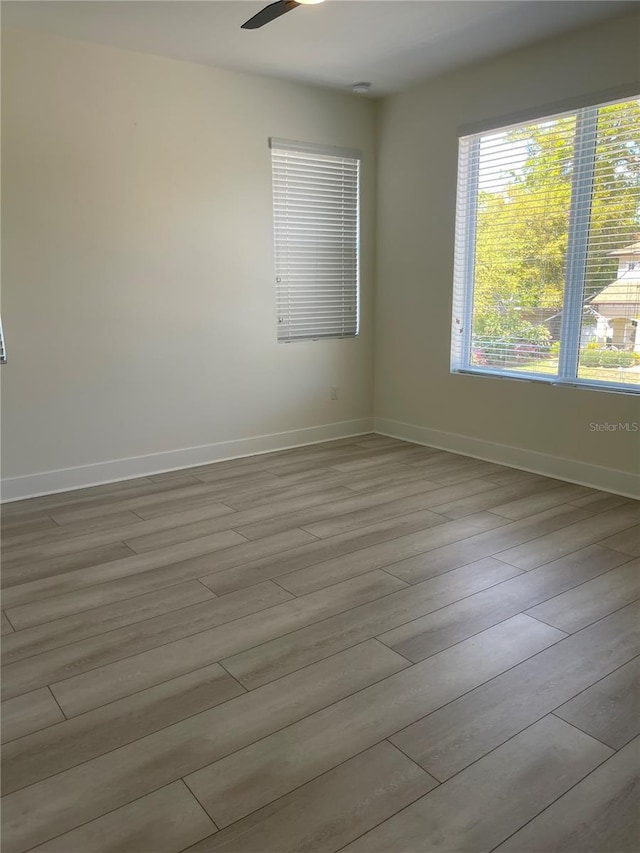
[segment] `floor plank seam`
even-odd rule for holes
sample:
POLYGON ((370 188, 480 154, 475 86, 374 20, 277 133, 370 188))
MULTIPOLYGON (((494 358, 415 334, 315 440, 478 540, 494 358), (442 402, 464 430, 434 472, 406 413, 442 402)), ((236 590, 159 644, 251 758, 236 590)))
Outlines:
MULTIPOLYGON (((309 530, 304 526, 300 526, 299 529, 308 534, 314 537, 315 540, 319 542, 324 542, 328 541, 331 537, 324 537, 326 538, 321 537, 309 530)), ((258 540, 251 540, 254 541, 260 541, 258 540)))
POLYGON ((398 732, 394 732, 382 741, 380 742, 386 742, 395 750, 399 752, 409 761, 422 772, 425 773, 436 781, 437 785, 432 790, 440 786, 442 783, 439 779, 427 770, 418 762, 407 753, 399 746, 391 741, 391 738, 395 736, 398 732))
MULTIPOLYGON (((388 742, 388 738, 383 738, 362 749, 339 762, 328 769, 321 772, 273 799, 267 805, 259 806, 223 827, 217 827, 221 830, 227 829, 247 819, 261 811, 264 808, 271 808, 280 801, 285 799, 295 792, 331 773, 353 760, 361 756, 370 750, 383 743, 388 742)), ((427 776, 433 776, 418 764, 403 753, 404 757, 411 761, 420 771, 423 774, 427 776)), ((259 743, 272 735, 268 735, 254 742, 259 743)), ((391 747, 401 752, 394 744, 390 744, 391 747)), ((205 765, 206 767, 214 765, 218 762, 216 761, 209 765, 205 765)), ((205 810, 213 822, 213 818, 205 808, 205 810)), ((414 801, 426 795, 419 795, 414 801)), ((438 783, 432 790, 434 790, 439 787, 438 783)), ((404 807, 397 811, 402 811, 405 807, 404 807)), ((246 747, 242 747, 239 751, 246 747)), ((230 752, 230 755, 235 754, 230 752)))
MULTIPOLYGON (((12 611, 24 606, 52 600, 58 598, 62 598, 79 591, 92 589, 96 589, 109 583, 113 583, 113 580, 85 587, 81 587, 77 590, 57 594, 37 599, 9 608, 12 611)), ((106 605, 98 605, 81 610, 75 611, 59 618, 63 619, 84 613, 89 613, 93 610, 97 610, 110 604, 115 604, 121 601, 127 601, 150 594, 148 590, 122 599, 118 599, 106 605)), ((34 624, 18 630, 25 630, 58 621, 57 619, 34 623, 34 624)), ((168 583, 166 587, 159 587, 157 591, 179 585, 185 582, 183 578, 172 582, 168 583)), ((120 581, 132 576, 124 576, 115 580, 120 581)), ((194 578, 190 580, 201 580, 198 578, 194 578)), ((214 595, 213 590, 209 590, 214 595)), ((206 590, 210 588, 205 586, 206 590)))
MULTIPOLYGON (((401 652, 393 648, 381 638, 385 632, 380 633, 382 634, 372 637, 377 641, 396 654, 405 659, 410 666, 415 665, 416 661, 413 661, 401 652)), ((423 661, 418 661, 421 663, 423 661)))
MULTIPOLYGON (((211 593, 210 598, 201 600, 202 601, 184 605, 180 607, 124 624, 124 625, 98 632, 69 642, 54 646, 50 649, 37 652, 19 659, 19 661, 13 661, 9 660, 5 661, 5 665, 21 662, 56 649, 60 649, 96 637, 103 636, 111 632, 134 626, 141 626, 150 621, 164 615, 171 613, 176 615, 190 607, 193 607, 208 601, 218 600, 224 597, 217 595, 205 585, 201 583, 200 579, 194 578, 193 581, 198 583, 206 590, 211 593)), ((86 615, 90 616, 92 611, 97 610, 121 603, 121 600, 118 600, 106 605, 100 605, 80 611, 77 611, 67 616, 63 616, 58 619, 40 622, 15 631, 16 635, 20 635, 24 632, 47 625, 53 625, 66 619, 74 618, 75 616, 86 615)), ((152 593, 145 592, 122 599, 122 601, 133 601, 137 598, 140 598, 164 589, 169 589, 173 586, 178 586, 186 581, 181 581, 178 583, 152 591, 152 593)), ((229 621, 234 621, 245 616, 251 614, 244 614, 243 616, 239 616, 229 621)), ((265 605, 265 610, 276 605, 265 605)), ((202 630, 205 631, 210 629, 208 627, 202 630)), ((188 634, 184 637, 195 635, 188 634)), ((262 612, 262 609, 254 612, 262 612)), ((225 622, 219 624, 230 624, 225 622)))
POLYGON ((638 603, 639 599, 635 599, 631 601, 622 603, 620 606, 609 612, 599 616, 587 625, 582 627, 574 632, 570 633, 567 638, 573 637, 581 632, 581 631, 591 627, 601 622, 626 608, 638 603))
MULTIPOLYGON (((558 801, 579 785, 581 784, 600 768, 617 753, 612 750, 612 754, 599 763, 582 777, 556 797, 542 809, 522 824, 512 833, 507 837, 501 840, 499 844, 486 853, 494 853, 501 845, 506 843, 509 839, 554 805, 558 801)), ((608 851, 608 853, 615 853, 615 851, 608 851)))
MULTIPOLYGON (((521 611, 522 614, 526 616, 539 622, 540 623, 559 631, 565 635, 565 637, 571 636, 573 633, 577 633, 577 631, 569 632, 557 627, 551 623, 546 621, 539 616, 535 616, 529 611, 540 605, 552 600, 558 596, 553 596, 543 601, 542 601, 535 605, 525 610, 521 611)), ((572 591, 582 585, 581 583, 575 587, 573 587, 566 592, 572 591)), ((589 627, 588 626, 583 626, 576 630, 582 630, 583 627, 589 627)))
POLYGON ((613 669, 605 675, 592 682, 586 687, 564 700, 549 713, 554 713, 561 708, 561 707, 589 690, 633 661, 640 659, 640 653, 639 653, 613 669))
MULTIPOLYGON (((279 583, 278 582, 277 578, 270 578, 270 582, 274 584, 285 593, 292 597, 288 600, 291 600, 297 598, 301 598, 303 595, 297 595, 288 590, 279 583)), ((251 587, 247 587, 246 589, 251 589, 251 587)), ((230 594, 229 592, 224 594, 230 594)))
MULTIPOLYGON (((348 551, 337 555, 338 558, 355 554, 361 550, 366 550, 372 547, 376 547, 378 545, 387 544, 402 538, 405 536, 414 534, 399 533, 398 535, 382 540, 374 545, 365 546, 364 548, 357 548, 352 551, 348 551)), ((323 564, 337 558, 335 557, 330 558, 321 560, 316 563, 310 563, 301 568, 305 569, 315 567, 320 571, 323 564)), ((290 574, 303 570, 300 568, 296 568, 288 571, 276 576, 277 577, 283 578, 290 574)), ((386 569, 388 572, 388 567, 396 564, 399 560, 393 560, 393 561, 377 567, 379 569, 386 569)), ((479 534, 475 531, 466 536, 456 540, 456 544, 479 534)), ((428 554, 431 550, 435 550, 442 546, 436 546, 425 551, 411 556, 414 557, 421 556, 424 554, 428 554)), ((503 524, 498 525, 491 530, 497 530, 504 525, 504 519, 502 519, 503 524)), ((430 529, 436 529, 441 525, 436 525, 432 528, 425 528, 425 530, 430 529)), ((330 542, 330 538, 322 541, 326 542, 330 542)), ((365 574, 367 570, 360 573, 365 574)), ((236 569, 241 567, 232 567, 236 569)), ((301 548, 305 546, 297 546, 301 548)), ((281 553, 286 554, 286 551, 281 553)), ((314 542, 309 544, 315 544, 314 542)), ((272 580, 275 578, 269 578, 272 580)))
MULTIPOLYGON (((440 711, 450 705, 458 701, 464 697, 477 690, 504 676, 509 672, 515 669, 523 664, 528 662, 552 648, 564 642, 570 638, 575 635, 568 635, 570 636, 563 637, 547 646, 539 651, 533 653, 527 657, 520 660, 516 663, 503 670, 501 670, 498 674, 487 679, 483 683, 477 684, 473 687, 460 694, 453 699, 443 704, 443 705, 433 709, 426 714, 398 730, 388 737, 393 737, 408 729, 416 723, 427 718, 433 714, 440 711)), ((540 719, 545 716, 553 712, 549 711, 544 714, 533 722, 527 725, 523 731, 528 728, 540 719)), ((455 643, 447 648, 451 648, 465 641, 461 640, 455 643)), ((432 771, 426 770, 431 774, 429 775, 434 775, 434 778, 438 778, 432 771)), ((476 636, 484 631, 479 631, 470 636, 476 636)), ((429 657, 433 657, 440 652, 437 652, 432 655, 427 656, 429 657)), ((420 664, 429 658, 426 658, 418 662, 420 664)), ((517 735, 513 735, 506 739, 509 740, 517 735)), ((451 778, 455 775, 462 771, 456 771, 456 774, 453 774, 451 778)), ((497 746, 491 749, 490 752, 497 748, 497 746)), ((503 620, 500 622, 505 622, 509 620, 507 619, 503 620)), ((473 759, 475 760, 469 764, 481 759, 477 759, 473 759)), ((464 639, 471 639, 471 637, 468 637, 464 639)), ((413 666, 417 665, 417 663, 414 663, 413 666)), ((563 701, 562 705, 563 703, 569 699, 563 701)), ((512 616, 507 618, 513 618, 512 616)), ((488 630, 487 628, 482 630, 488 630)), ((588 686, 592 686, 591 684, 588 686)))
MULTIPOLYGON (((222 568, 217 571, 209 571, 207 575, 203 575, 199 577, 207 577, 235 569, 245 568, 255 561, 255 559, 251 559, 243 563, 240 563, 236 565, 222 568)), ((289 552, 317 544, 316 542, 309 542, 302 545, 297 545, 284 549, 276 554, 279 557, 286 557, 289 552)), ((294 572, 300 571, 300 568, 296 568, 267 579, 273 581, 278 577, 283 577, 294 572)), ((320 566, 328 560, 322 559, 317 562, 313 562, 306 565, 302 568, 311 568, 315 566, 320 566)), ((346 556, 353 554, 360 550, 365 550, 361 548, 356 548, 352 551, 347 551, 338 555, 339 557, 346 556)), ((405 535, 404 532, 394 537, 382 540, 379 544, 390 542, 405 535)), ((219 551, 211 552, 215 555, 223 554, 225 550, 231 549, 223 549, 219 551)), ((243 546, 246 543, 240 543, 237 545, 231 546, 231 548, 243 546)), ((261 540, 246 540, 251 543, 259 542, 261 540)), ((329 539, 325 540, 318 540, 325 543, 330 543, 329 539)), ((290 531, 281 531, 281 533, 274 535, 280 535, 285 532, 292 532, 290 531)), ((264 559, 259 556, 258 560, 264 559)), ((276 555, 269 555, 270 558, 276 555)), ((147 571, 154 571, 152 569, 147 571)))
MULTIPOLYGON (((10 564, 5 566, 6 570, 18 571, 23 567, 24 563, 28 564, 37 563, 46 563, 52 558, 47 556, 34 558, 31 558, 29 554, 24 555, 21 550, 10 553, 7 558, 10 564), (21 560, 16 561, 16 558, 21 558, 21 560)), ((82 547, 77 549, 59 554, 55 554, 53 558, 58 559, 69 557, 95 549, 92 547, 87 548, 82 547)), ((114 540, 108 544, 114 545, 119 544, 129 550, 130 554, 124 556, 132 556, 136 554, 125 541, 119 540, 114 540)), ((105 546, 94 546, 97 547, 107 547, 105 546)), ((59 572, 54 572, 54 576, 59 572)), ((59 573, 64 574, 64 572, 59 573)))
MULTIPOLYGON (((612 746, 612 745, 605 742, 600 738, 599 738, 591 732, 589 732, 579 726, 573 721, 567 720, 556 713, 558 708, 557 708, 550 712, 555 718, 556 717, 564 723, 571 726, 582 733, 582 734, 586 735, 592 739, 597 741, 605 747, 611 750, 613 755, 619 750, 612 746)), ((590 685, 591 688, 595 685, 590 685)))
MULTIPOLYGON (((527 570, 516 566, 504 558, 500 556, 500 552, 490 555, 493 558, 515 569, 518 569, 523 575, 528 573, 545 567, 558 560, 576 553, 594 545, 619 555, 623 552, 617 552, 610 548, 603 546, 596 542, 591 542, 580 546, 567 553, 560 556, 555 556, 549 560, 532 569, 527 570)), ((625 565, 633 560, 634 556, 624 555, 630 558, 619 565, 625 565)))
MULTIPOLYGON (((108 815, 116 812, 122 808, 143 799, 145 797, 157 792, 180 779, 176 779, 171 782, 165 783, 147 792, 143 795, 135 798, 125 803, 121 804, 102 813, 99 816, 90 818, 75 825, 71 829, 65 830, 49 837, 44 841, 25 849, 24 853, 30 853, 38 850, 38 848, 55 840, 63 837, 108 815)), ((134 853, 134 851, 129 852, 134 853)))
MULTIPOLYGON (((347 848, 355 842, 391 819, 395 818, 412 807, 415 803, 429 795, 433 791, 437 791, 442 785, 439 781, 437 785, 425 794, 421 794, 397 810, 389 817, 377 822, 372 822, 371 826, 367 827, 364 831, 348 841, 345 845, 341 845, 339 848, 335 848, 334 853, 339 853, 347 848)), ((426 772, 420 765, 416 765, 424 772, 426 772)), ((410 758, 405 753, 401 753, 407 758, 410 758)), ((391 745, 398 749, 394 744, 391 745)), ((431 774, 428 775, 435 779, 431 774)))
MULTIPOLYGON (((222 661, 215 661, 220 667, 241 689, 243 694, 251 692, 249 688, 245 687, 227 668, 222 661)), ((232 697, 232 699, 226 701, 232 701, 235 697, 232 697)))
MULTIPOLYGON (((56 705, 59 709, 63 717, 63 721, 57 721, 62 722, 70 719, 65 713, 59 702, 57 698, 53 692, 50 685, 45 685, 48 691, 56 705)), ((58 724, 54 723, 53 725, 58 724)), ((49 727, 44 727, 47 728, 49 727)))
MULTIPOLYGON (((608 546, 604 545, 600 542, 594 543, 599 545, 599 547, 607 548, 617 553, 627 556, 629 556, 630 560, 638 557, 639 555, 632 554, 628 551, 621 548, 612 548, 608 546)), ((619 531, 623 533, 627 531, 619 531)), ((610 537, 604 537, 605 539, 610 537)))
MULTIPOLYGON (((443 785, 449 782, 468 770, 469 768, 478 763, 511 741, 521 736, 522 734, 535 726, 547 717, 552 716, 558 719, 553 712, 547 712, 533 720, 516 732, 513 733, 499 743, 495 745, 481 755, 469 762, 463 767, 457 770, 445 779, 441 780, 430 770, 420 765, 424 770, 439 781, 443 785)), ((588 737, 600 744, 610 751, 610 755, 605 758, 600 764, 607 760, 615 754, 615 750, 599 741, 586 733, 582 732, 582 734, 587 734, 588 737)), ((575 784, 579 784, 582 779, 578 779, 575 784)), ((563 719, 562 723, 567 723, 563 719)), ((568 791, 564 791, 562 795, 568 791)), ((578 728, 574 726, 572 728, 578 728)))
MULTIPOLYGON (((491 589, 495 589, 504 584, 520 576, 521 575, 515 575, 515 576, 496 582, 479 590, 460 597, 451 602, 444 604, 439 607, 422 614, 416 617, 414 617, 404 622, 394 625, 392 629, 386 629, 378 635, 374 635, 374 639, 378 639, 382 634, 387 633, 387 630, 394 630, 398 628, 402 627, 427 616, 429 616, 447 608, 460 602, 473 599, 474 597, 483 593, 491 589)), ((439 577, 438 578, 442 577, 443 578, 450 573, 458 570, 472 564, 471 563, 452 569, 451 569, 438 575, 434 575, 433 578, 439 577)), ((499 622, 495 623, 496 625, 508 620, 508 619, 513 618, 514 615, 526 613, 524 610, 519 610, 517 614, 513 614, 500 620, 499 622)), ((442 651, 455 645, 463 641, 457 641, 449 646, 445 647, 445 649, 441 649, 438 651, 442 651)), ((410 584, 409 586, 414 586, 419 583, 423 583, 427 581, 432 579, 432 578, 428 578, 422 581, 416 582, 416 584, 410 584)), ((376 601, 380 600, 394 594, 395 593, 389 593, 382 597, 382 599, 376 599, 376 601)), ((482 633, 487 628, 484 628, 470 636, 474 636, 478 633, 482 633)), ((549 599, 545 599, 545 601, 554 598, 557 594, 551 595, 549 599)), ((383 571, 387 573, 391 574, 386 567, 383 571)), ((565 632, 562 632, 567 636, 569 635, 565 632)), ((575 585, 578 586, 582 585, 582 583, 575 585)), ((545 603, 543 601, 537 603, 545 603)), ((325 617, 329 619, 333 617, 325 617)), ((603 572, 604 575, 608 572, 603 572)), ((403 590, 399 590, 395 592, 402 591, 403 590)), ((521 574, 525 574, 522 571, 521 574)), ((532 605, 533 607, 538 605, 532 605)), ((541 619, 536 621, 542 621, 541 619)), ((548 626, 551 627, 556 627, 554 626, 548 626)), ((320 621, 325 621, 324 619, 320 621)), ((434 652, 435 654, 439 652, 434 652)), ((601 575, 596 576, 600 577, 601 575)), ((569 588, 573 589, 574 587, 569 588)))
MULTIPOLYGON (((25 738, 29 738, 31 735, 38 734, 63 723, 68 721, 68 718, 65 717, 64 719, 51 723, 26 734, 22 734, 15 737, 10 738, 2 742, 2 749, 21 740, 25 738)), ((29 787, 32 782, 27 785, 23 786, 23 788, 29 787)), ((59 706, 57 702, 53 696, 53 698, 59 708, 59 706)), ((3 794, 2 797, 7 796, 6 794, 3 794)), ((61 713, 64 713, 61 708, 61 713)), ((6 701, 12 701, 10 700, 3 700, 6 701)), ((9 792, 13 794, 13 791, 9 792)))
MULTIPOLYGON (((392 578, 405 584, 404 588, 408 588, 424 581, 417 581, 413 584, 398 577, 388 570, 393 564, 390 566, 386 566, 377 570, 392 578)), ((450 572, 445 572, 440 575, 436 575, 432 577, 443 577, 450 572)), ((456 571, 456 569, 453 569, 449 571, 456 571)), ((431 578, 427 578, 424 580, 428 580, 431 578)))
POLYGON ((12 629, 12 633, 17 633, 16 629, 12 622, 11 623, 11 619, 6 610, 2 610, 2 612, 10 625, 12 629))
MULTIPOLYGON (((215 828, 216 832, 222 829, 216 823, 213 817, 200 800, 190 785, 185 777, 180 777, 179 780, 174 781, 181 781, 185 786, 191 795, 202 809, 205 813, 215 828)), ((215 833, 211 834, 215 836, 215 833)))
POLYGON ((532 567, 528 569, 524 569, 520 566, 516 566, 500 555, 505 553, 515 547, 520 547, 523 545, 530 545, 555 533, 565 530, 573 524, 578 524, 582 522, 577 521, 563 527, 557 528, 550 533, 546 533, 528 540, 521 542, 514 546, 510 546, 489 554, 494 558, 506 563, 525 572, 529 572, 539 568, 565 556, 568 556, 578 550, 591 545, 597 544, 597 542, 588 542, 577 548, 573 548, 561 554, 556 553, 552 559, 544 563, 532 567))
MULTIPOLYGON (((486 626, 476 631, 471 634, 464 636, 464 637, 453 642, 449 645, 442 649, 438 649, 437 651, 432 652, 425 657, 417 661, 410 661, 412 665, 420 664, 429 659, 444 651, 454 648, 462 643, 466 642, 474 637, 478 636, 491 628, 494 628, 509 621, 509 620, 514 618, 514 616, 519 615, 526 615, 529 619, 534 617, 530 617, 522 611, 520 611, 516 614, 512 614, 503 618, 496 622, 491 624, 490 626, 486 626)), ((566 633, 558 629, 553 626, 548 625, 545 627, 550 627, 559 633, 564 634, 564 635, 548 646, 532 655, 532 657, 537 656, 535 655, 540 654, 550 648, 567 639, 572 635, 566 633)), ((385 645, 388 645, 380 638, 386 631, 381 634, 382 635, 378 635, 374 638, 385 645)), ((390 646, 386 646, 397 654, 402 654, 390 646)), ((444 609, 451 605, 445 605, 440 609, 444 609)), ((542 624, 546 624, 539 620, 535 620, 542 624)), ((486 589, 490 589, 494 587, 489 587, 486 589)), ((520 661, 521 664, 525 661, 520 661)), ((432 615, 429 613, 425 615, 432 615)), ((467 598, 473 597, 472 595, 467 598)), ((623 607, 628 605, 624 604, 623 607)), ((465 600, 464 598, 459 600, 465 600)), ((437 612, 436 610, 431 612, 437 612)), ((409 624, 408 622, 403 624, 409 624)), ((584 627, 589 627, 588 625, 584 627)))
MULTIPOLYGON (((108 508, 117 501, 135 499, 141 497, 152 497, 170 490, 169 487, 158 488, 158 483, 149 482, 132 488, 124 489, 117 489, 88 496, 78 494, 84 490, 70 490, 33 498, 27 499, 23 502, 28 503, 42 499, 46 500, 46 504, 41 505, 41 510, 37 507, 26 507, 21 510, 16 508, 11 514, 10 518, 31 518, 39 514, 45 514, 51 518, 51 514, 73 512, 87 505, 93 508, 108 508), (142 494, 135 492, 135 488, 144 488, 144 486, 156 486, 142 494), (58 502, 52 500, 56 494, 62 498, 58 502)), ((174 489, 179 490, 196 484, 195 478, 181 478, 181 482, 175 485, 174 489)), ((7 505, 14 507, 17 502, 13 502, 7 505)), ((124 483, 129 481, 119 481, 124 483)))
MULTIPOLYGON (((212 594, 210 600, 216 599, 221 597, 203 583, 202 578, 194 578, 193 580, 210 593, 212 594)), ((160 587, 159 590, 170 588, 171 587, 160 587)), ((145 594, 150 594, 148 593, 142 593, 145 594)), ((174 612, 173 610, 169 612, 174 612)))
MULTIPOLYGON (((571 592, 596 580, 605 578, 608 574, 626 566, 635 559, 632 557, 628 560, 624 561, 615 567, 608 569, 593 577, 582 581, 564 591, 551 596, 526 609, 521 611, 526 615, 552 627, 558 630, 563 630, 554 625, 546 622, 538 616, 533 616, 529 611, 540 605, 547 603, 558 597, 566 592, 571 592)), ((618 607, 589 623, 569 632, 564 631, 567 635, 571 635, 601 620, 625 607, 637 602, 640 598, 640 594, 638 597, 625 602, 618 607)), ((542 566, 537 568, 544 568, 542 566)))

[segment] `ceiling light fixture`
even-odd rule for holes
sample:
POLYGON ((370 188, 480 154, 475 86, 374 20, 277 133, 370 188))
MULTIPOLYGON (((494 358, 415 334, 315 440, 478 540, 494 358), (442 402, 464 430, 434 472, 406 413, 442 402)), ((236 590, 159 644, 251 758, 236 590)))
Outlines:
POLYGON ((352 92, 355 94, 367 94, 371 87, 371 82, 359 82, 352 85, 352 92))
POLYGON ((324 0, 278 0, 265 7, 243 24, 240 27, 244 29, 257 29, 274 20, 282 15, 295 9, 300 5, 315 5, 324 2, 324 0))

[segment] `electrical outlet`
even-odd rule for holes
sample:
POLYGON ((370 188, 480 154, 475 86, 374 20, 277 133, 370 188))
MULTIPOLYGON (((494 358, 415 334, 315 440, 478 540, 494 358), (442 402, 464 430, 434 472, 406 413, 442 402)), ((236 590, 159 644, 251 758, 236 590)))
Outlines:
POLYGON ((339 398, 339 388, 337 385, 334 385, 330 386, 330 399, 333 400, 338 400, 339 398))

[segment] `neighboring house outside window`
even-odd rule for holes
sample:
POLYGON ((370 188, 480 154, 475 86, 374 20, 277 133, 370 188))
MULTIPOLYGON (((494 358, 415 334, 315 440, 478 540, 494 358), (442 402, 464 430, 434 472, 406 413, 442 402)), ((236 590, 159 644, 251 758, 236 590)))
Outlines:
POLYGON ((360 151, 271 138, 277 318, 277 338, 279 342, 354 337, 359 333, 359 197, 360 151))
POLYGON ((609 254, 618 259, 618 277, 590 300, 590 305, 595 306, 599 315, 606 319, 610 333, 608 340, 612 346, 624 350, 630 350, 640 353, 640 274, 640 270, 630 258, 640 257, 640 241, 609 254))
POLYGON ((580 385, 631 392, 640 390, 640 100, 624 99, 551 116, 460 138, 451 370, 580 385))

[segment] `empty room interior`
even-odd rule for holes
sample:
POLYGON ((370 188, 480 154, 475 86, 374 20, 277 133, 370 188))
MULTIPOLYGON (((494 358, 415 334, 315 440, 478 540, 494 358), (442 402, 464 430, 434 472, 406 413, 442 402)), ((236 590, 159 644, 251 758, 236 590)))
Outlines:
POLYGON ((0 329, 2 400, 2 831, 2 853, 636 853, 640 837, 640 4, 626 0, 46 0, 2 2, 2 325, 0 329))

